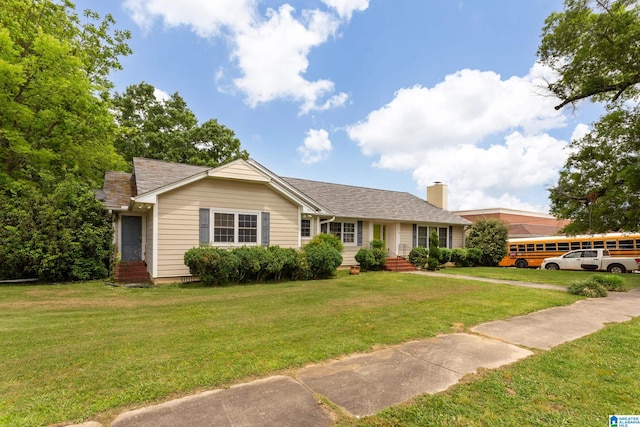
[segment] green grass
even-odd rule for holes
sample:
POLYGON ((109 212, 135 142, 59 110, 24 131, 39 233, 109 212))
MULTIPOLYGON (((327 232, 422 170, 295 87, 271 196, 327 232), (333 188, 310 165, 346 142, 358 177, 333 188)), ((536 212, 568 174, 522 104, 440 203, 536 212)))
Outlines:
MULTIPOLYGON (((595 274, 608 275, 613 273, 578 271, 553 271, 533 269, 522 269, 498 267, 465 267, 463 268, 444 268, 437 271, 440 273, 450 274, 454 276, 458 275, 520 281, 536 283, 554 284, 566 286, 575 281, 583 280, 595 274)), ((640 274, 634 273, 618 275, 624 279, 627 289, 631 289, 640 287, 640 274)))
POLYGON ((194 285, 171 285, 148 289, 114 288, 99 282, 52 285, 0 286, 0 426, 25 426, 94 419, 105 422, 124 409, 195 392, 225 386, 346 354, 370 350, 377 344, 386 345, 461 330, 486 321, 511 317, 553 306, 569 304, 580 298, 566 293, 447 278, 379 272, 351 276, 342 272, 333 280, 211 288, 194 285))
POLYGON ((464 382, 440 394, 422 396, 407 404, 388 409, 375 416, 361 420, 345 419, 340 424, 344 426, 372 427, 411 426, 563 426, 596 427, 608 425, 608 415, 635 415, 640 413, 640 317, 626 323, 611 325, 600 331, 582 339, 568 343, 548 352, 543 352, 508 367, 471 376, 464 382))

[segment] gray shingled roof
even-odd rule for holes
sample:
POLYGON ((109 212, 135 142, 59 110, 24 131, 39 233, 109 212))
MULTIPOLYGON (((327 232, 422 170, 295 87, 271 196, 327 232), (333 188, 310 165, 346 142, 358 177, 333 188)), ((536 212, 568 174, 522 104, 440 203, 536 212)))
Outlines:
MULTIPOLYGON (((284 181, 331 211, 333 215, 340 217, 400 221, 466 225, 472 223, 451 212, 437 208, 411 193, 336 184, 293 178, 280 178, 284 181)), ((128 204, 132 196, 140 195, 206 171, 211 168, 142 158, 133 158, 135 178, 130 174, 118 172, 106 172, 104 188, 105 195, 104 200, 107 207, 118 209, 128 204)))
POLYGON ((132 180, 132 175, 128 173, 107 171, 105 175, 103 190, 104 193, 101 198, 104 202, 107 209, 120 209, 124 206, 128 206, 129 202, 134 190, 132 180))
POLYGON ((471 224, 469 221, 449 211, 443 210, 410 193, 320 182, 294 178, 282 178, 287 182, 313 199, 325 206, 335 215, 339 217, 405 221, 410 222, 423 222, 464 225, 471 224))
POLYGON ((211 169, 210 167, 198 166, 189 165, 143 158, 134 158, 133 162, 137 192, 137 195, 144 194, 148 192, 173 183, 211 169))

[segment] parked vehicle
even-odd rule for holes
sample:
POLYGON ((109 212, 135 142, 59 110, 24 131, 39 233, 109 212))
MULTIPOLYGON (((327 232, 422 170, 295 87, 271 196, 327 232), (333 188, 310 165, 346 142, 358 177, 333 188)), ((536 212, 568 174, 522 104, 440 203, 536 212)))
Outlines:
POLYGON ((624 257, 640 256, 640 233, 608 233, 602 234, 567 236, 555 236, 520 238, 513 238, 508 240, 508 254, 500 261, 499 266, 504 267, 531 268, 539 267, 544 258, 559 257, 570 250, 601 249, 608 249, 613 257, 619 256, 624 257))
POLYGON ((605 249, 589 249, 587 250, 574 250, 566 253, 558 257, 549 258, 545 258, 541 264, 541 269, 554 270, 578 270, 601 271, 606 271, 614 273, 622 273, 629 272, 640 269, 640 258, 628 257, 611 257, 609 250, 605 249))

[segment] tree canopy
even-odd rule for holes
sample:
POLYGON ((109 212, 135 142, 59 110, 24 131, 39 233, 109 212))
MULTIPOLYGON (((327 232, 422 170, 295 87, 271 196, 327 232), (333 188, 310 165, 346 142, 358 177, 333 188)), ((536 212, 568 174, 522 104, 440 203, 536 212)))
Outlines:
POLYGON ((481 265, 492 266, 496 266, 507 254, 508 226, 503 222, 495 218, 483 218, 476 221, 470 226, 466 239, 465 247, 478 249, 483 253, 480 261, 481 265))
POLYGON ((212 119, 199 126, 196 117, 179 94, 175 93, 167 99, 160 99, 156 94, 156 90, 152 85, 143 82, 129 87, 122 93, 116 93, 113 98, 114 112, 116 120, 120 127, 115 143, 116 150, 129 162, 135 157, 141 157, 213 167, 240 158, 248 159, 248 153, 241 149, 241 144, 234 132, 212 119))
POLYGON ((640 226, 640 109, 638 103, 640 94, 640 4, 634 0, 565 0, 564 11, 552 13, 546 20, 538 53, 541 62, 550 67, 557 73, 558 79, 548 84, 548 89, 560 99, 556 110, 584 99, 603 103, 608 111, 593 127, 591 132, 579 140, 572 141, 570 155, 561 171, 558 183, 550 192, 552 214, 573 221, 564 231, 571 233, 621 231, 636 231, 640 226))
POLYGON ((0 11, 0 159, 0 187, 6 188, 16 181, 39 183, 45 175, 60 179, 70 176, 78 177, 90 185, 100 184, 105 169, 122 168, 122 161, 113 148, 115 126, 106 101, 111 84, 107 77, 112 70, 120 68, 119 57, 131 53, 126 42, 130 33, 112 29, 113 19, 109 14, 101 20, 97 14, 87 11, 82 21, 75 12, 73 4, 68 1, 5 0, 0 11))

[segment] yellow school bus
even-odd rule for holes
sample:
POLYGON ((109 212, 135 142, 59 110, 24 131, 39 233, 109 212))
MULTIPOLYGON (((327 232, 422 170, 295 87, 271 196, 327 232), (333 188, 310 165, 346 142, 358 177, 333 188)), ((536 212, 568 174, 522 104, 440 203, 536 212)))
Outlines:
POLYGON ((609 233, 602 234, 567 236, 555 236, 524 238, 514 238, 508 240, 508 253, 498 265, 504 267, 531 268, 538 268, 544 258, 559 256, 571 250, 582 249, 608 249, 612 256, 640 256, 640 233, 609 233))

